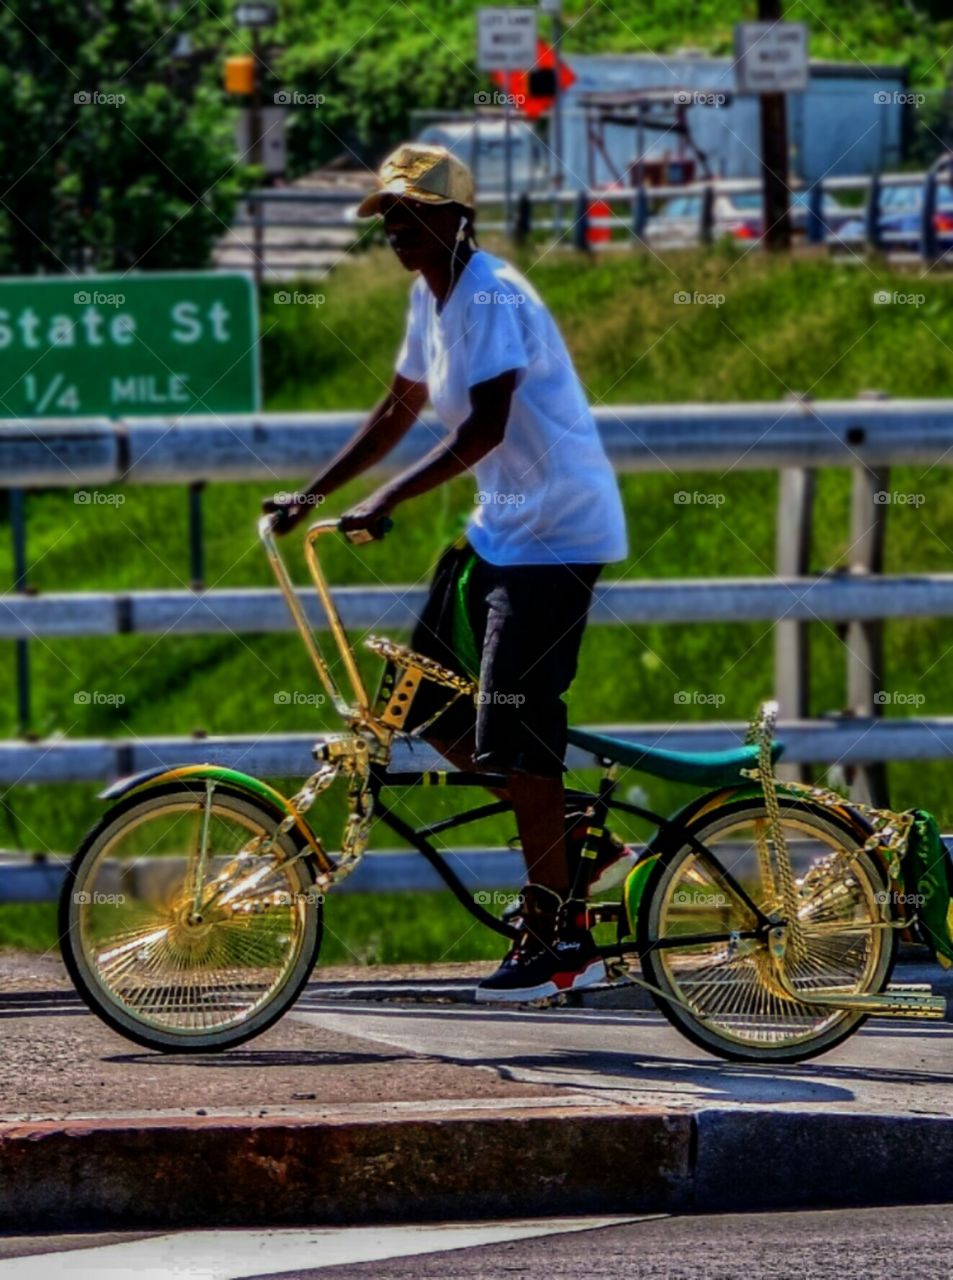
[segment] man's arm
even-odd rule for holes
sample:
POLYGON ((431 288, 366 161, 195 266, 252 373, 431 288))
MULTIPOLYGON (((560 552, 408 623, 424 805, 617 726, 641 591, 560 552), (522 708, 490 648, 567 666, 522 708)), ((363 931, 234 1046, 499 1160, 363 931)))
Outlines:
POLYGON ((278 532, 287 532, 312 511, 315 498, 322 499, 385 457, 403 437, 417 419, 427 400, 427 384, 413 382, 396 373, 389 391, 372 411, 361 428, 302 493, 287 495, 280 501, 274 498, 263 501, 263 508, 267 513, 280 511, 285 514, 278 532))
POLYGON ((419 462, 387 484, 344 516, 340 526, 345 530, 363 529, 376 524, 402 502, 426 492, 470 469, 476 462, 501 443, 504 437, 518 372, 512 370, 470 388, 471 413, 451 437, 434 448, 419 462))

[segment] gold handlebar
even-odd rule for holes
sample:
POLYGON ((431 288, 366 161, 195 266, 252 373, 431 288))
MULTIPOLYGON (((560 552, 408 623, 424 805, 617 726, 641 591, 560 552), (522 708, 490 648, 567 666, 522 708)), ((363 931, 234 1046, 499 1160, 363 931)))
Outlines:
POLYGON ((275 539, 276 514, 266 514, 259 519, 258 532, 278 583, 316 672, 338 712, 347 719, 367 719, 370 706, 368 696, 338 611, 316 552, 315 543, 322 534, 339 531, 339 521, 330 519, 317 521, 308 528, 305 539, 305 560, 351 685, 355 701, 353 706, 347 702, 333 676, 329 664, 322 651, 315 632, 308 620, 275 539))

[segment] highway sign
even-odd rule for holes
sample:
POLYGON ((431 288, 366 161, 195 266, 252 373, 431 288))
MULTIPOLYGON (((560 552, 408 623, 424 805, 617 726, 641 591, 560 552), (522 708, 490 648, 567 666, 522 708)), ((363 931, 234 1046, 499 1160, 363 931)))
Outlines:
POLYGON ((253 412, 260 408, 258 331, 256 297, 251 280, 246 275, 206 272, 92 276, 41 276, 0 278, 0 419, 106 416, 115 417, 253 412))
POLYGON ((739 94, 772 94, 806 90, 808 77, 808 45, 806 24, 797 22, 752 22, 735 24, 735 57, 736 87, 739 94))
POLYGON ((518 69, 528 69, 534 65, 537 53, 537 11, 533 8, 487 8, 478 9, 478 42, 477 65, 479 70, 488 71, 518 69))

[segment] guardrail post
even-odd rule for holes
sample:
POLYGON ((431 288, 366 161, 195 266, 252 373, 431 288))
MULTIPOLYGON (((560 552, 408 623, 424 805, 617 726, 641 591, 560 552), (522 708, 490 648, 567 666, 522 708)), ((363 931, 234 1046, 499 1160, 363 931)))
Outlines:
POLYGON ((573 229, 573 243, 576 248, 587 251, 589 247, 588 235, 589 231, 589 195, 584 189, 578 193, 576 205, 576 212, 573 229))
MULTIPOLYGON (((850 573, 864 575, 881 574, 884 566, 884 544, 889 492, 889 469, 857 466, 852 471, 850 573)), ((847 666, 847 702, 852 715, 872 718, 881 716, 886 695, 884 687, 883 620, 849 622, 846 630, 847 666)), ((887 772, 884 762, 856 766, 851 786, 851 797, 861 802, 887 807, 889 803, 887 772)), ((887 398, 878 392, 866 398, 887 398)))
POLYGON ((712 244, 714 232, 714 191, 711 184, 707 184, 703 190, 700 213, 700 224, 699 234, 701 244, 712 244))
POLYGON ((933 263, 938 257, 938 240, 936 226, 937 188, 937 173, 932 169, 927 172, 924 183, 921 217, 921 234, 920 239, 921 255, 926 262, 933 263))
POLYGON ((871 175, 868 193, 868 199, 865 212, 866 238, 870 247, 876 249, 880 248, 882 244, 882 237, 880 223, 880 209, 882 184, 879 172, 875 172, 871 175))
POLYGON ((807 206, 806 237, 809 243, 822 244, 825 240, 825 228, 823 216, 823 183, 820 178, 809 189, 807 206))
MULTIPOLYGON (((806 468, 784 468, 779 471, 778 500, 776 526, 776 572, 779 577, 802 576, 809 572, 816 472, 806 468)), ((800 621, 783 620, 776 622, 774 630, 775 697, 779 705, 779 717, 786 719, 806 719, 809 713, 809 624, 800 621)), ((807 768, 802 765, 779 765, 779 776, 798 781, 808 780, 807 768)))
POLYGON ((635 192, 632 203, 632 233, 635 238, 641 240, 643 235, 648 216, 648 196, 644 182, 641 182, 635 192))
POLYGON ((514 239, 517 244, 523 243, 531 233, 532 227, 532 207, 530 195, 526 192, 522 192, 519 197, 514 225, 514 239))
MULTIPOLYGON (((10 517, 13 557, 13 591, 25 591, 27 587, 25 494, 21 488, 10 489, 10 517)), ((18 729, 21 737, 29 732, 31 712, 30 669, 28 639, 16 639, 15 644, 15 657, 17 696, 17 715, 18 729)))
POLYGON ((205 584, 204 561, 204 538, 202 496, 205 486, 205 481, 197 481, 189 484, 189 535, 191 588, 196 591, 204 590, 205 584))
POLYGON ((264 245, 265 211, 264 201, 258 198, 253 194, 249 200, 250 210, 253 220, 253 255, 254 259, 253 268, 255 284, 257 288, 262 284, 264 245))

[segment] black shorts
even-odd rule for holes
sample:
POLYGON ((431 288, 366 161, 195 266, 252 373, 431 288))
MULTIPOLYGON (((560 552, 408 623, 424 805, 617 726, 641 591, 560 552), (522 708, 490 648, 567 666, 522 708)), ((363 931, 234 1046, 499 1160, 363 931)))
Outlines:
MULTIPOLYGON (((411 648, 456 670, 467 671, 460 641, 460 601, 464 602, 474 645, 469 658, 478 660, 480 690, 476 707, 468 696, 458 698, 424 733, 452 745, 475 734, 474 764, 481 769, 560 776, 565 767, 567 711, 562 698, 573 680, 594 586, 603 564, 576 564, 495 566, 479 557, 463 538, 444 551, 435 570, 427 600, 411 639, 411 648), (460 577, 468 567, 461 596, 460 577)), ((411 708, 406 727, 420 725, 447 700, 448 690, 423 680, 411 708)))

